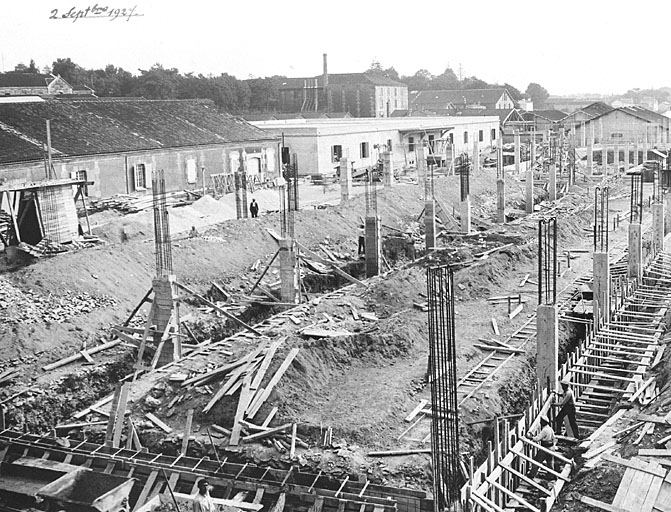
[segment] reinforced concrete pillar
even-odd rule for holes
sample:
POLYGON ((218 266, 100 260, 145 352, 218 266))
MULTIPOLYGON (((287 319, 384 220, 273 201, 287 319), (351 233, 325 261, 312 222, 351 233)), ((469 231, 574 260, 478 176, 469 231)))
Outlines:
POLYGON ((628 277, 631 278, 642 279, 642 235, 641 224, 637 223, 633 223, 629 225, 628 238, 628 277))
POLYGON ((554 201, 557 199, 556 182, 557 167, 555 163, 551 163, 549 167, 549 200, 554 201))
POLYGON ((608 320, 610 316, 610 271, 607 252, 593 252, 593 294, 594 314, 594 326, 602 324, 597 315, 603 320, 608 320))
POLYGON ((425 201, 424 219, 425 225, 425 243, 427 252, 436 248, 436 232, 435 209, 435 200, 432 198, 425 201))
POLYGON ((535 139, 532 138, 530 144, 530 160, 529 164, 532 168, 533 167, 536 157, 536 146, 535 139))
POLYGON ((592 175, 593 165, 593 147, 591 143, 587 145, 587 173, 590 177, 592 175))
POLYGON ((425 187, 425 183, 427 178, 427 164, 426 159, 425 150, 423 146, 420 145, 416 147, 416 165, 418 177, 418 183, 421 187, 425 187))
POLYGON ((383 183, 385 187, 392 187, 394 184, 392 152, 390 151, 384 151, 382 155, 383 163, 383 183))
POLYGON ((665 234, 671 233, 671 193, 667 193, 663 196, 664 198, 663 202, 665 206, 664 220, 665 228, 665 234), (670 214, 666 214, 667 211, 670 214))
POLYGON ((521 164, 520 160, 521 156, 520 145, 520 137, 519 133, 515 133, 514 138, 514 151, 515 171, 518 176, 521 170, 521 164))
POLYGON ((558 313, 556 305, 538 305, 537 310, 537 378, 544 387, 549 378, 550 386, 550 390, 555 390, 557 387, 558 365, 558 313))
POLYGON ((626 142, 624 148, 624 166, 625 172, 630 169, 631 165, 630 164, 630 146, 628 142, 626 142))
POLYGON ((602 172, 605 176, 607 173, 608 155, 608 151, 607 147, 604 143, 602 146, 602 172))
POLYGON ((379 274, 381 263, 381 220, 379 216, 367 216, 365 220, 365 250, 366 272, 366 277, 371 277, 379 274))
POLYGON ((651 206, 652 212, 652 238, 654 253, 664 250, 664 222, 665 224, 664 216, 664 203, 656 203, 651 206))
MULTIPOLYGON (((173 325, 177 326, 176 334, 179 334, 179 312, 176 287, 176 275, 169 275, 169 276, 153 278, 152 287, 154 295, 153 300, 153 310, 152 317, 150 321, 155 327, 156 332, 153 335, 154 345, 158 347, 165 331, 172 319, 173 325)), ((165 339, 158 360, 157 366, 163 366, 182 357, 180 336, 171 335, 165 339)))
POLYGON ((352 174, 351 169, 347 158, 343 157, 339 163, 339 178, 341 190, 341 202, 345 202, 348 201, 351 195, 352 187, 352 174))
POLYGON ((460 208, 461 228, 462 232, 467 233, 471 232, 471 211, 470 196, 467 196, 464 201, 460 201, 460 208))
POLYGON ((497 180, 497 223, 505 223, 505 178, 497 180))
POLYGON ((534 187, 533 166, 530 165, 526 172, 526 193, 525 197, 526 207, 526 213, 533 213, 534 203, 533 191, 534 187))
POLYGON ((281 298, 282 302, 293 303, 297 303, 299 296, 299 284, 296 252, 295 247, 295 241, 291 238, 284 238, 278 240, 279 246, 280 278, 281 280, 281 298))
POLYGON ((480 169, 480 160, 478 142, 476 139, 473 143, 473 155, 472 159, 473 163, 473 173, 477 173, 480 169))

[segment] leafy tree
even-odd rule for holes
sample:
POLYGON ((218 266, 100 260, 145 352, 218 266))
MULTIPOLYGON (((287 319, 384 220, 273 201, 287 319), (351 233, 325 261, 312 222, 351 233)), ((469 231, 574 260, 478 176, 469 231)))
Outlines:
POLYGON ((544 102, 549 96, 548 91, 543 87, 537 83, 530 83, 527 87, 525 93, 535 104, 540 104, 544 102))
POLYGON ((448 66, 442 74, 434 77, 431 83, 431 89, 445 90, 462 89, 461 85, 457 76, 452 69, 448 66))
POLYGON ((462 89, 479 89, 488 88, 491 86, 487 82, 478 78, 474 76, 465 78, 462 82, 462 89))
POLYGON ((39 70, 36 65, 34 60, 32 59, 31 59, 28 67, 27 70, 28 73, 35 73, 35 74, 39 73, 39 70))
POLYGON ((86 77, 85 70, 74 62, 69 58, 58 58, 52 65, 52 73, 55 75, 59 75, 71 85, 84 85, 86 82, 86 77))
POLYGON ((384 69, 378 60, 374 59, 371 63, 370 67, 364 73, 370 73, 382 75, 393 80, 399 81, 400 78, 398 73, 393 66, 388 68, 384 69))
POLYGON ((250 91, 250 110, 262 112, 272 112, 277 110, 279 106, 279 88, 286 79, 283 75, 263 78, 254 78, 246 81, 250 91))
POLYGON ((520 90, 508 83, 504 83, 503 85, 507 90, 515 103, 519 102, 519 100, 521 100, 523 96, 520 90))
POLYGON ((410 91, 421 90, 425 90, 429 89, 433 76, 428 70, 424 69, 419 69, 414 75, 410 76, 405 76, 400 79, 403 83, 405 83, 410 91))
POLYGON ((166 69, 160 64, 156 63, 148 70, 141 70, 141 75, 136 79, 130 94, 134 96, 141 96, 148 99, 173 99, 177 98, 179 84, 181 76, 176 68, 166 69))
POLYGON ((129 96, 133 87, 133 82, 135 79, 131 73, 120 68, 117 68, 113 65, 109 64, 103 69, 93 70, 87 71, 87 85, 94 89, 96 95, 110 97, 129 96))

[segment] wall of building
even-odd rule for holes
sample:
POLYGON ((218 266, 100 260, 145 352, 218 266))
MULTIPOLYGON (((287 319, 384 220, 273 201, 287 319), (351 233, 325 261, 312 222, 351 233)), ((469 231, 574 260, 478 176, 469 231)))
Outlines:
POLYGON ((669 143, 669 127, 667 122, 665 127, 651 123, 620 111, 614 111, 576 127, 576 140, 583 141, 583 134, 588 143, 594 135, 594 143, 640 142, 646 141, 651 144, 669 143))
POLYGON ((407 87, 377 86, 375 88, 376 106, 376 117, 388 117, 395 110, 408 110, 408 94, 407 87))
MULTIPOLYGON (((54 157, 53 164, 57 178, 76 178, 83 177, 81 173, 85 171, 86 179, 95 183, 87 188, 89 197, 98 198, 106 198, 116 194, 126 194, 130 193, 147 194, 151 193, 152 170, 163 169, 165 174, 167 191, 176 191, 186 189, 202 189, 204 167, 205 184, 208 188, 212 186, 211 174, 230 173, 238 169, 242 159, 251 176, 261 182, 274 178, 277 174, 277 148, 275 142, 270 142, 237 146, 231 145, 203 146, 194 148, 166 149, 113 154, 75 157, 54 157)), ((38 181, 45 178, 45 167, 43 162, 30 162, 4 165, 0 166, 0 184, 38 181)))
POLYGON ((28 95, 43 95, 48 94, 48 90, 46 86, 40 87, 0 87, 0 96, 28 95))

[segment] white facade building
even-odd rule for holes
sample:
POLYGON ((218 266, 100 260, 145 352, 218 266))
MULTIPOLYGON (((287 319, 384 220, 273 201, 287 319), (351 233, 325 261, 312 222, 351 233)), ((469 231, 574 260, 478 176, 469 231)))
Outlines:
POLYGON ((433 156, 435 161, 447 160, 446 154, 472 153, 475 140, 480 149, 490 146, 499 139, 499 116, 466 116, 440 117, 426 117, 322 119, 299 119, 260 121, 250 123, 275 135, 282 136, 291 153, 297 153, 300 175, 322 174, 327 175, 333 174, 339 166, 340 158, 345 157, 354 169, 368 168, 376 164, 378 159, 387 148, 391 149, 394 169, 416 166, 415 149, 424 143, 428 148, 429 158, 433 156))

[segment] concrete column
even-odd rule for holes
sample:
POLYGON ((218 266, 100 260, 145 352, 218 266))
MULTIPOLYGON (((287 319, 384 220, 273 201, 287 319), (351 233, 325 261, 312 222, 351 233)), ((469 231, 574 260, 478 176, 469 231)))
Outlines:
POLYGON ((655 254, 656 252, 664 250, 664 204, 662 202, 651 205, 652 213, 652 240, 655 254))
POLYGON ((590 177, 592 175, 593 163, 593 147, 591 143, 587 145, 587 173, 590 177))
POLYGON ((435 209, 435 202, 433 198, 425 200, 424 220, 425 226, 425 243, 427 252, 433 250, 436 246, 436 232, 435 209))
POLYGON ((473 143, 473 154, 472 158, 473 164, 473 173, 475 173, 479 172, 480 168, 480 158, 479 153, 478 142, 476 139, 473 143))
POLYGON ((635 153, 635 155, 633 159, 634 166, 636 166, 640 164, 640 149, 638 140, 635 144, 635 149, 634 147, 635 153))
POLYGON ((603 320, 608 320, 610 316, 610 271, 607 252, 593 252, 593 300, 595 316, 594 321, 596 326, 600 323, 596 317, 597 313, 603 320))
POLYGON ((556 305, 537 305, 537 378, 544 387, 549 377, 551 391, 557 389, 558 364, 558 313, 556 305))
POLYGON ((535 139, 531 139, 530 146, 530 165, 533 167, 536 157, 536 146, 535 139))
POLYGON ((646 161, 648 158, 648 146, 647 137, 645 142, 644 140, 642 151, 643 151, 642 158, 642 163, 646 161))
POLYGON ((383 183, 385 187, 392 187, 394 184, 392 152, 388 151, 384 151, 382 155, 383 163, 383 183))
POLYGON ((340 175, 339 179, 341 188, 341 202, 345 202, 349 200, 351 195, 352 187, 352 175, 350 166, 347 158, 343 157, 339 163, 339 173, 340 175))
POLYGON ((628 241, 628 277, 641 279, 642 275, 642 236, 641 223, 629 224, 628 241))
POLYGON ((614 172, 616 175, 619 171, 619 146, 615 144, 614 151, 614 172))
POLYGON ((365 220, 365 244, 366 276, 371 277, 379 274, 381 263, 381 220, 379 216, 367 216, 365 220))
MULTIPOLYGON (((154 344, 158 347, 161 340, 162 336, 172 317, 174 324, 178 326, 177 333, 179 333, 179 311, 178 307, 175 275, 154 278, 152 282, 152 287, 154 295, 153 300, 154 307, 150 322, 155 326, 156 331, 153 335, 154 344)), ((158 366, 163 366, 181 357, 181 337, 172 335, 165 340, 158 361, 158 366)))
POLYGON ((497 180, 497 223, 505 223, 505 178, 497 180))
POLYGON ((281 298, 282 302, 293 303, 297 303, 299 296, 299 281, 295 243, 292 238, 278 239, 279 247, 280 276, 281 282, 281 298))
POLYGON ((514 138, 514 151, 515 171, 518 176, 521 170, 520 160, 521 156, 520 147, 520 135, 517 133, 515 133, 514 138))
POLYGON ((415 150, 416 156, 416 165, 418 177, 418 183, 421 187, 425 187, 425 184, 427 176, 427 165, 425 152, 425 148, 421 145, 417 145, 415 150))
POLYGON ((526 213, 533 213, 534 202, 533 191, 534 187, 533 166, 529 166, 526 173, 526 193, 525 197, 526 207, 526 213))
POLYGON ((624 166, 625 172, 630 169, 631 165, 630 164, 630 146, 628 142, 626 142, 624 148, 624 166))
POLYGON ((468 234, 471 230, 471 209, 470 198, 468 195, 465 200, 460 202, 461 231, 468 234))
POLYGON ((664 194, 664 200, 665 210, 664 214, 665 226, 665 234, 671 233, 671 193, 664 194), (668 214, 665 212, 669 212, 668 214))
POLYGON ((549 200, 554 201, 557 199, 556 182, 557 167, 555 163, 551 163, 549 167, 549 200))
POLYGON ((608 149, 606 145, 602 143, 602 172, 605 176, 607 174, 608 162, 608 149))

